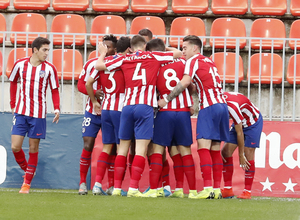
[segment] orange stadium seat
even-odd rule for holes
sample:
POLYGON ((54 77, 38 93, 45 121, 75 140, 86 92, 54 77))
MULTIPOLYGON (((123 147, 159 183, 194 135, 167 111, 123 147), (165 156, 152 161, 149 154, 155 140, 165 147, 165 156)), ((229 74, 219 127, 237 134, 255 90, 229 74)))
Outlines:
POLYGON ((290 5, 290 11, 293 16, 300 16, 300 1, 298 0, 291 0, 290 5))
MULTIPOLYGON (((280 84, 282 81, 283 64, 282 59, 278 54, 273 54, 273 57, 271 53, 262 53, 261 56, 261 83, 264 84, 270 84, 271 80, 271 66, 272 56, 273 58, 273 83, 276 84, 280 84)), ((260 60, 260 55, 261 54, 257 53, 252 55, 250 59, 251 65, 251 73, 249 77, 249 68, 248 71, 248 81, 250 76, 250 83, 254 84, 258 84, 259 82, 259 69, 260 63, 259 58, 260 60)))
MULTIPOLYGON (((295 38, 299 39, 300 37, 300 19, 298 20, 293 21, 293 22, 290 29, 290 34, 289 38, 295 38)), ((289 43, 290 49, 291 47, 294 51, 295 45, 296 44, 297 49, 300 49, 300 40, 297 41, 297 44, 295 40, 289 40, 289 43)))
POLYGON ((13 3, 15 9, 22 10, 46 10, 50 5, 50 0, 14 0, 13 3))
MULTIPOLYGON (((7 59, 6 72, 7 77, 9 77, 14 64, 17 60, 22 58, 26 57, 26 48, 16 48, 16 50, 14 49, 11 50, 9 54, 7 59), (16 54, 16 58, 15 56, 16 54)), ((31 56, 32 54, 32 50, 31 48, 27 48, 27 56, 31 56)))
MULTIPOLYGON (((2 15, 4 14, 0 14, 0 31, 6 31, 6 20, 4 16, 2 15)), ((2 45, 4 39, 5 42, 5 36, 4 34, 0 34, 0 42, 2 45)))
POLYGON ((173 0, 172 3, 172 11, 175 13, 190 14, 205 14, 208 9, 208 0, 173 0))
POLYGON ((54 10, 59 11, 85 11, 89 6, 89 0, 53 0, 52 5, 54 9, 54 10))
MULTIPOLYGON (((126 25, 125 21, 122 17, 115 15, 101 15, 99 16, 95 17, 92 23, 91 32, 91 34, 99 34, 103 35, 110 34, 117 34, 126 35, 126 25)), ((90 41, 91 45, 96 46, 97 36, 93 35, 90 36, 90 41)), ((98 36, 98 41, 100 41, 102 36, 98 36)))
MULTIPOLYGON (((163 20, 159 17, 153 16, 137 16, 139 17, 135 17, 132 21, 130 30, 130 34, 136 35, 142 29, 146 28, 152 31, 154 38, 156 34, 157 35, 166 35, 165 29, 165 25, 163 20)), ((165 37, 158 37, 164 40, 165 42, 165 37)))
POLYGON ((6 9, 10 4, 10 0, 0 0, 0 9, 6 9))
MULTIPOLYGON (((26 44, 26 41, 27 37, 25 33, 38 32, 47 32, 47 26, 45 17, 41 14, 33 13, 22 13, 16 15, 13 20, 12 23, 11 31, 16 32, 24 32, 24 34, 13 34, 10 35, 10 40, 14 45, 15 41, 15 35, 16 35, 16 38, 17 44, 26 44)), ((37 34, 28 34, 28 42, 30 45, 37 36, 46 37, 46 34, 41 34, 35 33, 37 34)))
MULTIPOLYGON (((205 27, 203 20, 197 17, 176 17, 172 22, 170 30, 170 35, 173 36, 175 35, 180 36, 192 35, 201 36, 206 36, 205 27)), ((176 37, 171 37, 169 42, 172 47, 178 47, 178 38, 176 37)), ((207 44, 206 43, 206 38, 202 38, 203 45, 207 44)), ((180 38, 180 47, 182 47, 183 39, 184 38, 180 38)))
MULTIPOLYGON (((214 60, 215 63, 219 73, 221 81, 223 82, 224 78, 224 74, 225 76, 225 82, 228 83, 234 83, 235 81, 235 64, 236 54, 231 52, 226 52, 226 66, 224 70, 224 64, 225 60, 224 56, 224 52, 219 52, 214 54, 214 60)), ((243 68, 243 62, 241 57, 239 54, 239 65, 238 78, 238 82, 240 82, 242 81, 244 77, 243 68)), ((213 56, 211 56, 211 60, 213 57, 213 56)))
MULTIPOLYGON (((223 36, 228 37, 246 37, 246 30, 244 22, 240 19, 236 18, 218 18, 213 21, 211 28, 211 32, 210 36, 213 37, 219 37, 223 36)), ((214 44, 215 48, 222 48, 224 47, 225 39, 215 38, 216 39, 211 38, 210 41, 210 45, 213 46, 214 44)), ((236 39, 226 39, 226 48, 234 49, 236 46, 236 39)), ((240 48, 244 48, 246 44, 246 39, 240 39, 239 42, 239 46, 240 48)))
MULTIPOLYGON (((295 83, 294 82, 294 69, 295 55, 293 55, 289 60, 287 71, 287 81, 291 84, 295 83)), ((296 63, 295 80, 296 84, 300 84, 300 54, 297 54, 296 57, 296 63)))
MULTIPOLYGON (((51 32, 66 33, 86 33, 86 26, 84 18, 82 16, 74 14, 61 14, 55 16, 52 22, 51 31, 51 32)), ((56 45, 61 45, 63 41, 63 35, 54 34, 53 37, 53 44, 56 45)), ((75 44, 78 45, 83 45, 85 40, 85 36, 83 35, 75 35, 75 44)), ((64 44, 67 45, 72 45, 73 43, 73 35, 64 35, 64 44)))
POLYGON ((211 7, 212 12, 215 14, 232 14, 236 15, 237 14, 241 15, 245 14, 248 10, 248 0, 212 0, 211 7))
POLYGON ((97 51, 96 50, 94 50, 89 54, 89 56, 88 56, 88 60, 90 60, 90 59, 98 57, 99 53, 97 53, 97 51), (98 55, 97 55, 98 54, 98 55))
POLYGON ((0 77, 2 74, 3 62, 2 64, 3 58, 1 50, 0 53, 0 77))
POLYGON ((128 9, 129 5, 129 0, 93 0, 92 5, 92 7, 94 11, 109 12, 124 12, 128 9))
POLYGON ((287 9, 287 0, 251 0, 251 3, 250 7, 252 14, 257 15, 272 15, 276 16, 283 15, 286 13, 287 9))
MULTIPOLYGON (((281 20, 272 18, 261 18, 255 20, 252 25, 250 33, 250 37, 267 38, 284 38, 286 37, 286 33, 284 24, 281 20)), ((272 45, 272 40, 262 40, 262 49, 271 49, 272 45)), ((260 39, 251 39, 251 48, 255 49, 259 49, 260 45, 260 39)), ((283 40, 274 40, 273 43, 274 49, 282 49, 283 47, 283 40)))
POLYGON ((131 3, 131 8, 133 12, 137 12, 156 13, 164 13, 167 9, 168 5, 168 1, 166 0, 150 0, 152 1, 146 0, 132 0, 131 3))
POLYGON ((61 79, 63 74, 63 79, 66 80, 72 80, 73 74, 73 64, 74 66, 74 80, 78 80, 80 74, 83 66, 83 61, 81 53, 77 50, 75 50, 75 58, 73 58, 73 50, 71 49, 63 49, 65 50, 60 49, 56 49, 54 50, 53 51, 53 63, 56 67, 58 74, 59 79, 61 79), (62 58, 63 60, 63 68, 62 65, 62 58))

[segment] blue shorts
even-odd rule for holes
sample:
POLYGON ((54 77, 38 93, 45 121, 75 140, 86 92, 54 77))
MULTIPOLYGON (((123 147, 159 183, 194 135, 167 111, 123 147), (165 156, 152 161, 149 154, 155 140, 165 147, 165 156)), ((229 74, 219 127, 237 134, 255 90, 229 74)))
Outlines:
POLYGON ((94 115, 90 113, 87 111, 85 111, 85 114, 82 125, 82 137, 92 137, 96 138, 99 131, 101 127, 101 116, 99 115, 94 115))
POLYGON ((46 133, 46 118, 36 118, 19 114, 15 113, 14 112, 12 131, 12 135, 17 135, 24 136, 25 138, 26 133, 29 138, 41 139, 45 139, 46 133))
POLYGON ((187 146, 189 146, 193 143, 192 136, 192 130, 191 123, 190 112, 170 111, 159 111, 154 121, 154 126, 153 143, 158 144, 164 146, 172 146, 172 144, 187 146))
POLYGON ((102 126, 102 140, 103 144, 111 144, 115 143, 118 144, 120 143, 120 139, 118 137, 119 130, 120 124, 120 120, 121 112, 119 111, 106 110, 102 110, 101 118, 102 126))
POLYGON ((200 110, 198 115, 197 124, 196 135, 196 139, 200 139, 202 138, 215 141, 228 141, 229 139, 229 116, 227 104, 223 103, 219 103, 200 110))
MULTIPOLYGON (((263 118, 261 114, 260 114, 259 118, 256 123, 248 127, 244 128, 243 129, 245 146, 251 148, 259 148, 260 139, 262 131, 263 125, 263 118)), ((232 124, 230 131, 230 141, 227 141, 230 143, 237 144, 237 135, 234 126, 234 124, 232 124)))
POLYGON ((145 139, 147 140, 152 139, 153 135, 153 126, 154 116, 153 107, 148 105, 142 104, 138 104, 136 105, 130 105, 123 107, 121 115, 120 126, 119 134, 119 138, 123 140, 129 140, 134 138, 135 136, 135 139, 145 139))

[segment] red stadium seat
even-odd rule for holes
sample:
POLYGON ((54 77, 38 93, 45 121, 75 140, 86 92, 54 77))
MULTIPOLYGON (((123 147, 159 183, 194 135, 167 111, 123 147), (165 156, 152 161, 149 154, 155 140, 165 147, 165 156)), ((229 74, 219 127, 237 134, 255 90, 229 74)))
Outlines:
MULTIPOLYGON (((152 31, 153 35, 153 36, 158 35, 166 35, 165 29, 165 25, 163 20, 159 17, 153 16, 137 16, 139 17, 135 17, 132 21, 130 30, 130 34, 136 35, 142 29, 146 28, 152 31)), ((164 40, 165 42, 165 37, 158 37, 164 40)))
POLYGON ((109 12, 124 12, 128 9, 129 5, 129 0, 93 0, 92 5, 94 11, 109 12))
POLYGON ((208 0, 173 0, 172 3, 172 9, 174 13, 191 14, 205 14, 208 9, 208 0))
MULTIPOLYGON (((261 84, 270 84, 271 80, 271 62, 273 56, 273 84, 280 84, 282 81, 283 64, 282 59, 278 54, 274 54, 268 53, 262 53, 261 56, 261 84)), ((250 57, 251 66, 250 83, 254 84, 258 84, 259 82, 259 69, 260 61, 259 63, 260 56, 259 52, 255 54, 250 57)), ((249 79, 249 68, 248 70, 248 81, 249 79)))
MULTIPOLYGON (((126 25, 125 21, 122 17, 114 15, 102 15, 98 16, 93 20, 91 30, 91 34, 101 34, 102 36, 107 34, 117 34, 126 35, 126 25)), ((97 36, 93 35, 91 35, 90 40, 91 45, 96 46, 97 36)), ((101 36, 98 36, 98 41, 102 40, 101 39, 101 36)))
MULTIPOLYGON (((13 20, 12 23, 11 31, 16 32, 24 32, 24 34, 16 34, 16 38, 17 44, 26 44, 26 41, 27 37, 25 33, 38 32, 47 32, 47 27, 46 20, 43 15, 35 13, 22 13, 16 15, 13 20)), ((28 34, 28 42, 30 45, 37 36, 46 37, 46 34, 41 34, 35 33, 37 34, 28 34)), ((11 34, 10 36, 10 40, 14 45, 15 41, 15 34, 11 34)))
MULTIPOLYGON (((235 64, 236 54, 231 52, 226 52, 226 66, 224 70, 224 64, 225 60, 224 56, 224 52, 219 52, 214 54, 214 60, 215 63, 219 73, 221 81, 223 82, 224 78, 224 74, 225 76, 225 82, 228 83, 234 83, 235 81, 235 64)), ((243 80, 244 76, 243 69, 243 62, 241 57, 239 54, 239 62, 238 81, 239 83, 243 80)), ((211 60, 213 57, 213 56, 211 56, 211 60)))
MULTIPOLYGON (((66 33, 81 33, 85 34, 86 32, 86 26, 84 18, 82 16, 74 14, 61 14, 56 16, 55 16, 52 22, 51 31, 51 32, 66 33)), ((53 44, 56 45, 61 45, 63 41, 63 35, 54 34, 53 37, 53 44)), ((83 45, 85 40, 85 36, 83 35, 75 35, 75 44, 78 45, 83 45)), ((67 45, 72 45, 73 43, 73 35, 64 35, 64 44, 67 45)))
POLYGON ((252 14, 257 15, 272 15, 276 16, 283 15, 286 13, 287 9, 287 0, 251 0, 251 3, 250 7, 252 14))
MULTIPOLYGON (((16 53, 14 48, 10 52, 8 56, 6 68, 6 73, 7 77, 9 77, 12 69, 14 65, 15 62, 19 59, 26 57, 26 48, 16 48, 16 53), (16 54, 16 58, 15 56, 16 54)), ((29 48, 27 50, 27 56, 31 56, 32 54, 32 50, 33 49, 29 48)))
MULTIPOLYGON (((252 25, 250 33, 250 37, 267 38, 285 38, 286 36, 285 28, 284 24, 281 20, 277 19, 267 18, 261 18, 255 20, 252 25)), ((262 40, 262 49, 271 49, 272 45, 272 40, 262 40)), ((258 39, 251 39, 251 48, 255 49, 259 49, 260 45, 260 40, 258 39)), ((274 49, 282 49, 283 47, 283 40, 274 40, 273 43, 274 49)))
MULTIPOLYGON (((204 21, 199 18, 195 17, 176 17, 172 22, 170 30, 170 35, 173 36, 182 36, 191 35, 202 36, 206 36, 205 27, 204 21)), ((169 42, 172 47, 178 47, 178 38, 176 37, 171 37, 169 42)), ((206 38, 202 38, 203 45, 207 44, 206 43, 206 38)), ((180 38, 180 47, 182 47, 183 39, 184 38, 180 38)))
MULTIPOLYGON (((6 21, 5 17, 1 14, 0 15, 0 31, 6 31, 6 21)), ((0 34, 0 42, 2 45, 4 39, 5 42, 5 34, 0 34)))
POLYGON ((291 0, 290 5, 290 11, 293 16, 300 16, 300 1, 298 0, 291 0))
POLYGON ((164 13, 167 9, 168 5, 168 1, 166 0, 150 0, 152 1, 146 0, 132 0, 131 3, 131 8, 133 12, 137 12, 156 13, 164 13))
POLYGON ((54 9, 54 10, 59 11, 85 11, 89 6, 89 0, 53 0, 52 5, 54 9))
POLYGON ((0 0, 0 9, 6 9, 10 4, 10 0, 0 0))
POLYGON ((212 0, 211 7, 213 13, 216 14, 231 14, 235 15, 237 14, 241 15, 245 14, 248 10, 248 0, 212 0))
POLYGON ((15 9, 22 10, 46 10, 50 5, 50 0, 14 0, 13 3, 15 9))
POLYGON ((60 49, 56 49, 54 50, 53 51, 53 63, 55 66, 57 70, 59 79, 61 79, 63 74, 63 79, 66 80, 72 80, 73 74, 75 80, 78 80, 80 74, 83 66, 83 61, 81 53, 77 50, 75 50, 75 56, 73 59, 73 50, 71 49, 63 49, 65 50, 60 49), (62 58, 63 60, 63 69, 62 66, 62 58), (73 64, 74 66, 74 74, 73 71, 73 64))
MULTIPOLYGON (((220 36, 229 37, 246 37, 246 30, 244 22, 240 19, 236 18, 218 18, 213 21, 211 28, 211 32, 210 36, 215 37, 222 37, 220 36)), ((216 39, 211 38, 210 41, 210 45, 213 46, 213 41, 214 43, 215 48, 222 48, 224 47, 225 39, 215 38, 216 39)), ((226 39, 226 48, 235 49, 236 45, 236 39, 226 39)), ((239 47, 243 49, 246 45, 246 39, 240 39, 239 42, 239 47)))
MULTIPOLYGON (((300 18, 299 20, 295 20, 292 24, 290 30, 290 34, 289 38, 295 38, 299 39, 300 37, 300 18)), ((289 43, 290 49, 291 47, 294 51, 295 45, 296 44, 297 49, 300 49, 300 40, 297 41, 297 43, 293 40, 289 40, 289 43)))
MULTIPOLYGON (((291 84, 295 83, 294 82, 294 69, 295 55, 293 55, 289 60, 287 72, 287 81, 291 84)), ((297 54, 296 57, 296 63, 295 80, 296 84, 300 84, 300 54, 297 54)))

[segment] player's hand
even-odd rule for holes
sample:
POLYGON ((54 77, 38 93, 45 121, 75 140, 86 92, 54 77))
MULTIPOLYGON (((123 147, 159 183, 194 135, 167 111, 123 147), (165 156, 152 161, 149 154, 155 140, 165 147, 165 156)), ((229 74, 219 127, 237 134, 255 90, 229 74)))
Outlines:
POLYGON ((52 122, 52 123, 56 122, 56 125, 59 121, 59 117, 60 115, 58 111, 57 113, 56 111, 55 116, 52 122))
POLYGON ((104 96, 104 94, 102 90, 100 89, 95 92, 95 97, 101 101, 103 100, 104 96))
POLYGON ((106 44, 102 43, 104 42, 99 42, 98 46, 98 50, 99 54, 106 54, 108 49, 107 48, 106 44))
POLYGON ((192 105, 190 108, 190 114, 191 116, 194 115, 195 111, 194 107, 192 105))
POLYGON ((162 108, 167 105, 167 103, 164 99, 160 99, 159 101, 158 99, 158 105, 161 109, 162 108))
POLYGON ((101 105, 96 101, 97 102, 93 102, 93 107, 96 114, 100 115, 101 113, 101 105))
POLYGON ((14 116, 14 108, 12 108, 11 111, 14 116))
POLYGON ((244 154, 240 155, 239 154, 239 159, 240 165, 243 170, 248 170, 250 168, 250 164, 244 155, 244 154))

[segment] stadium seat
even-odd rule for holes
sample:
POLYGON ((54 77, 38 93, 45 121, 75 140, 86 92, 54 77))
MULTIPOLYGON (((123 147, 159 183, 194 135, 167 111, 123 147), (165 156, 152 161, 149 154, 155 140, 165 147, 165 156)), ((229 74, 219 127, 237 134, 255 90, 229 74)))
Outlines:
POLYGON ((2 64, 3 58, 1 50, 0 53, 0 77, 2 74, 3 62, 2 64))
POLYGON ((129 0, 93 0, 92 5, 92 7, 94 11, 109 12, 124 12, 128 9, 129 5, 129 0))
MULTIPOLYGON (((56 15, 52 21, 51 32, 66 33, 86 33, 86 26, 84 18, 82 16, 74 14, 59 14, 61 15, 56 15)), ((63 41, 63 35, 54 34, 53 37, 53 44, 56 45, 61 45, 63 41)), ((78 45, 83 45, 85 40, 85 36, 83 35, 75 35, 75 44, 78 45)), ((64 35, 64 44, 67 45, 72 45, 73 43, 73 35, 64 35)))
POLYGON ((59 11, 85 11, 89 6, 89 0, 53 0, 52 5, 54 9, 54 10, 59 11))
POLYGON ((46 10, 50 5, 50 0, 14 0, 13 3, 15 9, 22 10, 46 10))
POLYGON ((72 80, 73 74, 73 64, 74 66, 74 80, 78 80, 80 74, 83 66, 83 61, 81 53, 77 50, 75 50, 75 57, 73 60, 73 50, 71 49, 63 49, 65 50, 60 49, 56 49, 54 50, 53 51, 53 63, 55 66, 57 70, 59 79, 61 79, 63 73, 63 79, 66 80, 72 80), (62 66, 62 58, 63 60, 63 69, 62 66))
MULTIPOLYGON (((0 31, 6 31, 6 20, 4 16, 2 15, 4 14, 0 14, 0 31)), ((4 39, 5 42, 5 36, 4 34, 0 34, 0 42, 2 45, 4 39)))
MULTIPOLYGON (((191 35, 202 36, 206 36, 205 27, 204 21, 199 18, 195 17, 176 17, 172 22, 170 30, 170 35, 173 36, 182 36, 191 35)), ((172 47, 178 47, 178 38, 176 37, 171 37, 169 42, 172 47)), ((180 37, 180 47, 182 47, 183 40, 183 36, 181 39, 180 37)), ((206 38, 202 38, 203 45, 207 44, 206 43, 206 38)))
POLYGON ((293 22, 290 29, 290 34, 289 38, 296 38, 298 39, 297 43, 293 40, 289 40, 289 47, 294 50, 295 46, 295 43, 298 50, 299 48, 300 50, 300 39, 299 41, 300 35, 300 19, 298 20, 293 21, 293 22))
MULTIPOLYGON (((98 16, 93 20, 91 30, 91 34, 101 34, 102 36, 107 34, 117 34, 126 35, 126 25, 125 21, 122 17, 115 15, 102 15, 98 16)), ((93 35, 90 36, 90 41, 91 45, 96 46, 97 36, 93 35)), ((98 36, 98 41, 102 40, 101 39, 101 36, 98 36)))
MULTIPOLYGON (((15 49, 17 50, 13 49, 10 51, 7 59, 6 72, 7 77, 9 77, 12 69, 14 65, 15 61, 17 61, 19 59, 26 57, 26 48, 17 48, 15 49), (16 59, 15 57, 16 54, 16 59)), ((27 56, 31 56, 32 54, 32 50, 31 48, 27 48, 27 56)))
POLYGON ((208 9, 208 0, 173 0, 172 3, 172 10, 174 13, 187 14, 205 14, 208 9))
MULTIPOLYGON (((295 55, 293 55, 289 60, 287 71, 287 81, 291 84, 295 83, 294 82, 294 69, 295 55)), ((300 54, 297 54, 296 57, 296 71, 295 80, 296 84, 300 84, 300 54)))
MULTIPOLYGON (((224 64, 225 60, 224 56, 224 52, 219 52, 214 54, 214 61, 218 70, 218 72, 220 76, 221 81, 223 82, 224 78, 224 74, 225 76, 225 82, 228 83, 234 83, 235 81, 235 64, 236 54, 231 52, 226 52, 226 66, 224 70, 224 64)), ((243 80, 244 76, 243 69, 243 62, 241 57, 239 54, 239 62, 238 81, 239 83, 243 80)), ((211 59, 213 59, 213 56, 211 56, 211 59)))
POLYGON ((252 14, 257 15, 272 15, 276 16, 283 15, 286 13, 287 9, 287 0, 251 0, 250 11, 251 9, 252 14))
MULTIPOLYGON (((132 21, 130 30, 130 34, 136 35, 142 29, 146 28, 152 31, 154 38, 156 34, 157 35, 166 35, 165 29, 165 25, 163 20, 159 17, 153 16, 137 16, 139 17, 135 17, 132 21)), ((165 42, 165 37, 158 37, 164 40, 165 42)))
MULTIPOLYGON (((27 37, 25 33, 38 32, 47 32, 47 26, 45 17, 41 14, 33 13, 22 13, 16 15, 13 20, 12 23, 11 31, 14 32, 24 32, 24 34, 16 34, 16 38, 17 44, 26 44, 26 41, 27 37)), ((37 34, 28 34, 28 42, 30 45, 37 36, 46 37, 46 34, 41 34, 35 33, 37 34)), ((10 36, 10 40, 14 45, 15 41, 15 35, 13 32, 10 36)))
MULTIPOLYGON (((267 38, 284 38, 286 37, 286 33, 284 24, 281 20, 277 19, 269 18, 261 18, 255 20, 252 25, 250 33, 250 37, 267 38)), ((272 45, 272 40, 262 40, 262 49, 271 49, 272 45)), ((254 49, 259 49, 260 45, 260 39, 251 39, 251 48, 254 49)), ((274 40, 273 43, 274 49, 282 49, 283 47, 283 40, 274 40)))
POLYGON ((248 0, 212 0, 211 7, 212 12, 215 14, 231 14, 235 15, 237 14, 241 15, 245 14, 248 10, 248 0))
POLYGON ((0 0, 0 9, 6 9, 10 4, 10 0, 0 0))
MULTIPOLYGON (((282 59, 278 54, 274 54, 268 53, 262 53, 261 56, 261 84, 270 84, 271 80, 271 62, 273 56, 273 84, 280 84, 282 81, 283 64, 282 59)), ((252 55, 250 59, 251 65, 250 83, 253 84, 258 84, 259 82, 259 67, 260 63, 259 58, 260 60, 260 55, 261 54, 257 53, 252 55)), ((248 70, 248 81, 249 79, 249 68, 248 70)))
POLYGON ((300 1, 298 0, 291 0, 290 5, 290 11, 293 16, 300 16, 300 1))
MULTIPOLYGON (((88 59, 89 60, 93 58, 97 57, 97 52, 98 51, 94 50, 89 54, 88 59)), ((98 52, 98 54, 99 54, 99 53, 98 52)))
POLYGON ((132 0, 131 3, 131 8, 133 12, 138 13, 136 12, 154 13, 164 13, 167 9, 168 5, 168 1, 166 0, 150 0, 152 1, 146 0, 132 0))
MULTIPOLYGON (((211 28, 211 32, 210 36, 213 37, 219 37, 223 36, 228 37, 246 37, 246 30, 244 22, 240 19, 236 18, 218 18, 213 21, 211 28)), ((224 46, 225 39, 215 38, 216 39, 211 38, 210 41, 210 45, 213 46, 214 44, 215 48, 223 48, 224 46)), ((236 45, 236 39, 226 39, 226 48, 235 49, 236 45)), ((244 48, 246 45, 246 39, 240 39, 239 44, 239 48, 244 48)))

